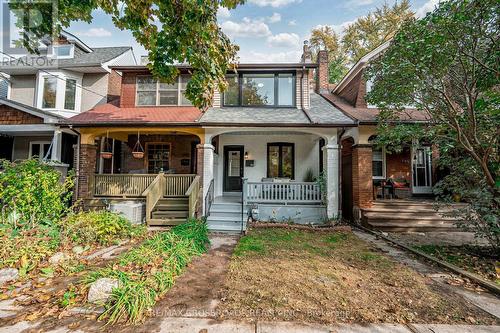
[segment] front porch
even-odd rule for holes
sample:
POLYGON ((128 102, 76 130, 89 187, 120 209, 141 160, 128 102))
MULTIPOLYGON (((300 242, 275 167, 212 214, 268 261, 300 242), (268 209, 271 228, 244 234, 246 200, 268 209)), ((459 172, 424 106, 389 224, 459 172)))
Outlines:
POLYGON ((202 216, 201 178, 198 172, 203 170, 197 147, 201 141, 196 130, 189 129, 173 131, 169 129, 125 129, 121 128, 93 129, 82 129, 82 141, 79 154, 78 187, 78 198, 82 199, 85 209, 114 209, 116 204, 127 202, 142 204, 142 215, 149 226, 177 225, 192 217, 202 216))

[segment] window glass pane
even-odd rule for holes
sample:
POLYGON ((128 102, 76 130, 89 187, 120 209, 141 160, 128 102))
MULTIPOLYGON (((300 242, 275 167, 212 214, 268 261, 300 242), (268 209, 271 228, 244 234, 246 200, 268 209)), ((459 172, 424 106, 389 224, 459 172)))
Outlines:
POLYGON ((184 92, 182 92, 181 95, 181 105, 188 105, 188 106, 192 105, 192 102, 186 97, 184 92))
POLYGON ((242 105, 274 105, 274 74, 250 74, 248 75, 243 75, 242 92, 242 105))
POLYGON ((54 47, 54 52, 56 56, 61 57, 66 57, 70 56, 72 45, 63 45, 65 46, 60 46, 54 47))
POLYGON ((160 91, 160 102, 159 100, 160 105, 178 105, 178 91, 176 90, 173 90, 169 91, 160 91))
POLYGON ((287 178, 292 178, 293 174, 293 147, 291 146, 282 146, 282 177, 287 178))
POLYGON ((56 98, 57 82, 57 78, 55 77, 44 77, 43 93, 42 108, 55 108, 56 106, 56 98))
POLYGON ((165 171, 169 170, 169 166, 170 146, 169 144, 148 144, 146 150, 147 148, 147 163, 148 173, 153 174, 157 173, 161 171, 165 171))
POLYGON ((47 156, 48 158, 48 153, 50 148, 50 144, 46 143, 47 144, 43 144, 43 156, 41 156, 42 158, 47 156))
POLYGON ((76 85, 76 80, 72 79, 67 79, 66 82, 65 97, 65 101, 64 108, 68 110, 74 110, 75 108, 76 85))
POLYGON ((229 166, 228 170, 229 172, 229 177, 239 177, 240 175, 240 166, 241 168, 240 162, 240 158, 241 152, 239 151, 230 151, 229 154, 229 162, 228 160, 229 166))
POLYGON ((382 151, 383 150, 372 150, 372 160, 381 161, 383 160, 382 151))
POLYGON ((173 90, 177 91, 178 89, 178 81, 175 82, 171 84, 164 82, 160 82, 159 87, 160 90, 173 90))
POLYGON ((373 160, 372 163, 372 176, 375 177, 383 177, 383 162, 381 161, 377 161, 373 160))
POLYGON ((138 92, 137 95, 137 105, 156 105, 156 92, 138 92))
POLYGON ((137 90, 140 91, 156 91, 156 80, 151 76, 138 76, 137 79, 137 90))
POLYGON ((278 105, 283 106, 293 106, 293 92, 294 88, 293 81, 293 74, 279 74, 278 79, 278 105))
POLYGON ((224 105, 233 106, 235 106, 239 104, 239 87, 238 76, 235 74, 232 75, 228 75, 227 74, 226 79, 228 83, 228 87, 224 93, 224 105))
POLYGON ((191 75, 185 74, 186 75, 181 75, 181 90, 185 90, 189 81, 190 81, 191 77, 191 75))
POLYGON ((279 146, 269 146, 268 153, 268 177, 279 177, 279 146))
POLYGON ((35 156, 39 157, 40 155, 40 145, 38 144, 32 144, 31 149, 31 157, 35 157, 35 156))

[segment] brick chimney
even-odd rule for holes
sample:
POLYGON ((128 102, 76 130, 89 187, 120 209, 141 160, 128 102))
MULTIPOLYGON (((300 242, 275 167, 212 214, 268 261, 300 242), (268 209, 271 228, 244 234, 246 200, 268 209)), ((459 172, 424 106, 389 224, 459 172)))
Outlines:
POLYGON ((317 64, 318 64, 316 80, 316 93, 325 93, 329 91, 329 70, 328 51, 324 50, 319 50, 317 57, 317 64))

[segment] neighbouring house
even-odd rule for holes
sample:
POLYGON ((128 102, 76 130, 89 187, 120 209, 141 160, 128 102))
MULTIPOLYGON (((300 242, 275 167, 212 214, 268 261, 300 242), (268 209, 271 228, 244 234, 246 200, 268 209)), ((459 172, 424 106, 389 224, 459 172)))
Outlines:
MULTIPOLYGON (((451 221, 436 214, 431 202, 426 201, 432 194, 432 188, 439 178, 435 162, 438 157, 438 150, 431 143, 417 142, 405 147, 401 153, 390 153, 373 145, 372 141, 377 135, 377 117, 380 110, 366 102, 365 97, 372 85, 363 78, 365 69, 371 60, 381 55, 391 42, 386 42, 360 59, 331 92, 321 95, 356 122, 356 126, 345 130, 340 139, 342 160, 341 182, 342 212, 344 218, 361 221, 370 227, 376 227, 389 230, 410 230, 410 226, 415 230, 435 229, 436 227, 451 228, 451 221), (383 199, 411 199, 410 203, 383 199)), ((400 119, 392 120, 396 123, 419 123, 428 121, 423 113, 409 106, 400 119)))
POLYGON ((0 68, 0 159, 15 160, 36 157, 69 167, 74 165, 74 147, 77 143, 78 133, 70 128, 60 128, 58 122, 118 98, 121 78, 117 72, 111 72, 110 65, 137 63, 130 47, 112 47, 92 48, 70 33, 63 31, 57 41, 53 42, 45 39, 39 55, 31 54, 19 54, 15 56, 3 55, 0 68))
POLYGON ((121 91, 119 100, 101 105, 68 119, 65 123, 81 133, 78 160, 78 196, 89 209, 128 200, 145 203, 147 225, 171 225, 181 223, 191 216, 207 216, 209 230, 238 231, 244 228, 249 214, 261 220, 284 221, 293 220, 300 223, 322 223, 339 216, 339 182, 340 156, 339 135, 357 123, 319 93, 328 93, 328 54, 321 50, 316 64, 306 58, 297 63, 238 64, 236 70, 227 71, 228 88, 223 94, 216 93, 211 107, 204 111, 192 106, 184 94, 191 67, 178 64, 180 74, 176 82, 169 84, 157 81, 143 65, 110 67, 121 74, 121 91), (313 70, 317 71, 317 85, 311 82, 313 70))

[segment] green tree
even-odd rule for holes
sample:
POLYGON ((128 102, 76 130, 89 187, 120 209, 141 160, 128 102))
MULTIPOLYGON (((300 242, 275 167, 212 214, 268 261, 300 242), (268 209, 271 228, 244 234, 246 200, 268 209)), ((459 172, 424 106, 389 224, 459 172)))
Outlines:
POLYGON ((40 40, 46 36, 58 35, 61 29, 69 26, 71 22, 81 20, 89 23, 93 20, 92 11, 100 9, 111 16, 114 23, 118 28, 130 30, 135 38, 149 53, 149 67, 154 75, 168 82, 173 82, 179 72, 172 64, 177 63, 189 63, 192 67, 192 78, 187 87, 186 96, 198 107, 205 108, 209 106, 215 89, 224 90, 227 84, 224 78, 226 71, 234 60, 238 49, 221 30, 217 23, 217 11, 219 7, 232 9, 245 0, 152 0, 148 1, 126 0, 98 0, 58 1, 54 3, 58 8, 54 16, 53 4, 41 2, 21 0, 12 0, 9 4, 16 16, 16 26, 22 29, 21 43, 32 52, 37 52, 40 40), (30 12, 38 12, 41 14, 29 17, 23 14, 30 12))
POLYGON ((499 140, 500 136, 500 45, 500 3, 496 0, 451 0, 440 4, 438 8, 423 19, 406 22, 395 36, 389 48, 371 64, 367 71, 367 79, 373 80, 373 87, 368 96, 368 101, 382 108, 379 124, 380 141, 390 142, 416 140, 425 134, 427 140, 437 144, 440 149, 440 163, 446 166, 450 173, 436 187, 436 192, 442 199, 449 200, 458 197, 469 203, 468 207, 456 211, 455 215, 462 218, 461 225, 488 238, 493 245, 500 249, 500 227, 498 218, 500 214, 499 140), (430 121, 427 125, 411 126, 395 126, 387 125, 386 119, 397 119, 405 112, 406 105, 411 105, 422 111, 430 121))
POLYGON ((319 50, 327 50, 329 53, 329 83, 338 83, 348 71, 347 62, 347 58, 344 54, 337 33, 329 26, 320 26, 322 27, 315 28, 311 31, 310 44, 313 54, 315 58, 319 50))
POLYGON ((359 18, 345 29, 342 41, 342 46, 353 64, 362 57, 383 43, 391 39, 402 24, 404 22, 413 18, 414 14, 410 9, 410 5, 409 0, 402 0, 400 3, 396 2, 392 7, 386 3, 381 7, 369 13, 365 16, 359 18))

